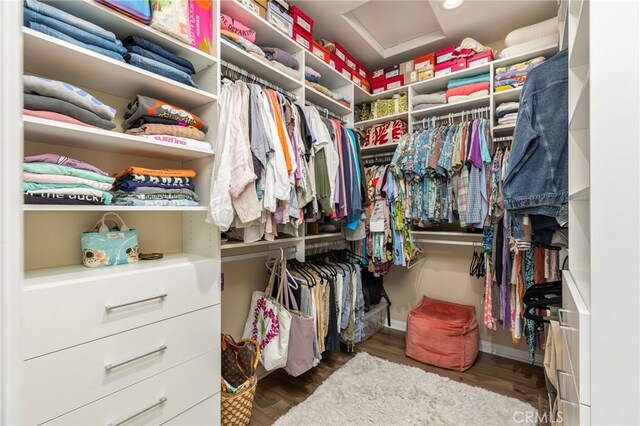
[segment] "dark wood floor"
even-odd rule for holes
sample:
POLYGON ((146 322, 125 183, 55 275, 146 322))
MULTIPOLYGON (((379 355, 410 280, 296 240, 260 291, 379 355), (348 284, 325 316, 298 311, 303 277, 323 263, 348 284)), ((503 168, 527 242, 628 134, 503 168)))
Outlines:
MULTIPOLYGON (((472 368, 463 373, 448 370, 423 364, 404 356, 405 340, 405 332, 385 328, 367 341, 356 346, 356 352, 366 352, 372 355, 398 363, 413 366, 461 382, 525 401, 545 413, 548 409, 548 405, 543 368, 481 352, 472 368)), ((351 359, 356 353, 338 353, 326 353, 318 366, 299 377, 291 377, 283 370, 279 370, 259 381, 255 398, 251 425, 270 425, 292 407, 300 403, 310 396, 319 385, 335 371, 351 359)))

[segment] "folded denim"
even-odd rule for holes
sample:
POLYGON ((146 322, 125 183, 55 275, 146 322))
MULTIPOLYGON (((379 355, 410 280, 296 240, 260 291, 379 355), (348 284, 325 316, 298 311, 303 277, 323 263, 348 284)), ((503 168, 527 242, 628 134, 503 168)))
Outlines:
POLYGON ((99 100, 83 90, 65 82, 58 81, 40 77, 23 75, 24 92, 46 96, 64 100, 84 109, 89 110, 105 120, 113 120, 116 113, 115 109, 103 103, 99 100))
POLYGON ((63 22, 72 26, 113 42, 118 42, 115 34, 99 26, 58 9, 49 5, 41 3, 36 0, 25 0, 25 6, 30 10, 63 22))
POLYGON ((86 44, 96 46, 122 54, 126 53, 126 49, 121 45, 80 29, 64 22, 33 11, 27 8, 23 8, 24 22, 33 22, 41 24, 53 29, 59 31, 76 40, 86 44))
POLYGON ((164 57, 139 46, 127 46, 126 49, 131 53, 137 54, 144 57, 163 63, 189 75, 195 74, 191 70, 164 57))
POLYGON ((186 59, 178 56, 168 51, 162 47, 139 36, 132 35, 123 40, 123 44, 125 47, 132 46, 138 46, 157 54, 190 70, 192 74, 195 73, 195 69, 192 63, 186 59))
POLYGON ((40 110, 51 111, 66 115, 88 124, 108 130, 112 130, 117 126, 111 121, 105 120, 94 113, 66 101, 54 98, 32 94, 24 93, 24 108, 35 110, 40 110))
POLYGON ((41 24, 33 22, 25 23, 28 27, 39 32, 67 42, 103 55, 119 61, 124 62, 122 55, 114 51, 106 49, 96 46, 83 43, 61 32, 41 24))
POLYGON ((150 59, 134 53, 128 53, 123 56, 126 62, 134 66, 154 73, 190 86, 196 87, 190 75, 156 60, 150 59))

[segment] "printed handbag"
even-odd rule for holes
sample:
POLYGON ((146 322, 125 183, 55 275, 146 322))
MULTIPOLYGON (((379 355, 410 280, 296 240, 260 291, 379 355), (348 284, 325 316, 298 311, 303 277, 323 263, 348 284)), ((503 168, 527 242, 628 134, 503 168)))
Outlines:
POLYGON ((291 376, 296 377, 304 373, 313 367, 314 359, 314 353, 313 348, 316 337, 315 326, 315 319, 312 317, 300 312, 294 295, 289 284, 286 279, 286 270, 284 284, 286 288, 284 294, 285 304, 289 311, 292 317, 288 353, 287 361, 285 371, 291 376))
POLYGON ((291 315, 282 304, 282 285, 279 286, 276 298, 272 298, 273 286, 277 273, 278 266, 284 266, 286 271, 286 261, 282 259, 274 263, 270 278, 265 292, 255 291, 252 296, 250 308, 243 334, 243 338, 250 338, 257 341, 259 345, 261 362, 267 371, 286 367, 291 323, 291 315))
POLYGON ((110 212, 103 215, 103 216, 89 232, 84 232, 81 237, 82 261, 83 265, 87 267, 99 267, 138 262, 139 258, 138 253, 138 239, 137 230, 129 228, 118 214, 110 212), (116 228, 109 228, 104 222, 110 218, 115 224, 116 228))
POLYGON ((221 337, 221 368, 222 376, 227 383, 236 388, 243 384, 255 374, 260 354, 259 345, 255 340, 249 339, 243 339, 237 342, 230 335, 224 334, 221 337))
POLYGON ((365 146, 383 145, 389 143, 394 143, 400 140, 402 136, 407 133, 407 126, 406 122, 399 120, 395 120, 367 129, 365 146))

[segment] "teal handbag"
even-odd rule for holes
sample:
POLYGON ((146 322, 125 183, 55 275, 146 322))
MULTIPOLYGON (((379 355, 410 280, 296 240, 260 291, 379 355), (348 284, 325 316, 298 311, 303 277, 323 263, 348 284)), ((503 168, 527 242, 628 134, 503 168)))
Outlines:
POLYGON ((82 233, 81 239, 82 255, 82 261, 83 265, 90 268, 138 262, 139 258, 138 249, 138 240, 137 231, 129 228, 118 214, 110 212, 103 215, 91 231, 82 233), (104 221, 109 219, 115 223, 115 228, 109 228, 104 221))

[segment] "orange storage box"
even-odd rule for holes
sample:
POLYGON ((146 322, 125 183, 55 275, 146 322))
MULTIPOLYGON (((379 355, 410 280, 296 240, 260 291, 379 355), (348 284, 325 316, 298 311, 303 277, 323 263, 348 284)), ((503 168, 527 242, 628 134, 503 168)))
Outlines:
POLYGON ((423 296, 422 301, 411 310, 408 316, 406 338, 406 355, 421 362, 444 368, 460 371, 465 371, 472 366, 477 356, 479 347, 479 332, 474 307, 465 305, 442 301, 423 296))

